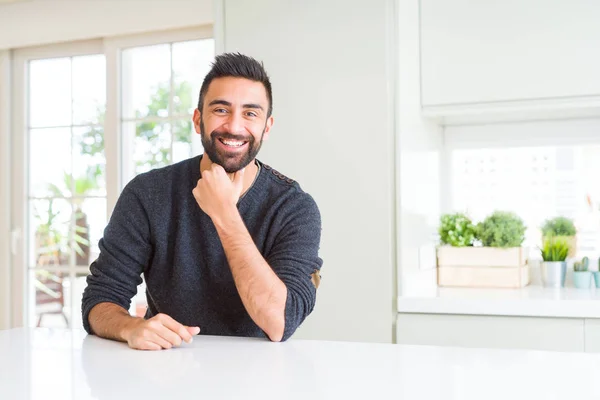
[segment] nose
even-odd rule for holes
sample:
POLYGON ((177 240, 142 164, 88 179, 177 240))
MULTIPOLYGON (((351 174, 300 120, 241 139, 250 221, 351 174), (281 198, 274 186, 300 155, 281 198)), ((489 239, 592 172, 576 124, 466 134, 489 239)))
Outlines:
POLYGON ((226 122, 225 127, 230 133, 237 134, 244 134, 244 120, 242 116, 238 113, 233 112, 230 113, 226 122))

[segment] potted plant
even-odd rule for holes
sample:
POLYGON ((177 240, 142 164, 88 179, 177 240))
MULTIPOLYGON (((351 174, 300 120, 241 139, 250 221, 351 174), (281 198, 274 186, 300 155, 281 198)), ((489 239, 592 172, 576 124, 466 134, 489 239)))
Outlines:
POLYGON ((566 238, 558 236, 547 236, 544 240, 542 249, 540 249, 543 261, 541 264, 541 273, 544 286, 557 288, 564 287, 564 285, 566 274, 566 259, 570 249, 568 240, 566 238))
POLYGON ((569 243, 570 249, 568 257, 575 257, 577 246, 577 231, 572 219, 560 216, 555 217, 545 221, 541 228, 542 234, 542 239, 551 236, 557 236, 564 237, 569 243))
POLYGON ((596 288, 600 288, 600 258, 598 261, 598 271, 594 271, 593 274, 596 288))
POLYGON ((440 221, 440 226, 438 231, 440 236, 440 240, 443 245, 447 245, 457 247, 473 246, 473 243, 475 239, 475 227, 469 217, 462 213, 455 213, 453 214, 446 214, 441 216, 440 221))
POLYGON ((479 224, 475 226, 461 214, 444 215, 441 219, 440 230, 440 241, 442 245, 438 249, 438 286, 487 287, 501 287, 510 288, 526 286, 529 282, 529 274, 524 251, 521 246, 523 242, 526 228, 521 218, 510 212, 496 211, 479 224), (477 240, 481 242, 482 246, 475 246, 477 240))
POLYGON ((576 261, 574 264, 574 274, 573 279, 575 287, 578 288, 589 289, 591 285, 591 280, 592 274, 589 270, 589 261, 588 257, 584 257, 581 261, 576 261))

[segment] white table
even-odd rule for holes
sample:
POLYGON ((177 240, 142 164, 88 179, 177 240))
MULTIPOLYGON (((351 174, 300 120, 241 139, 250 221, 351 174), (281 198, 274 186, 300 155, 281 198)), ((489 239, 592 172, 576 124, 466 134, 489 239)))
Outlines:
POLYGON ((192 344, 186 344, 179 348, 155 352, 133 351, 124 344, 89 336, 81 331, 34 329, 0 330, 0 399, 128 399, 275 399, 279 400, 348 399, 474 399, 579 399, 600 399, 600 355, 580 353, 558 353, 534 351, 477 349, 292 340, 285 343, 273 343, 255 339, 197 336, 192 344))

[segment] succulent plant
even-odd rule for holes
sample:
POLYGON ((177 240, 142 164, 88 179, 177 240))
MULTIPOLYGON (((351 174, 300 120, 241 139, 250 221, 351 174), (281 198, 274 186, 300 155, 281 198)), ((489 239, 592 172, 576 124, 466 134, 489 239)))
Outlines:
POLYGON ((584 272, 589 270, 589 259, 586 255, 581 261, 576 261, 574 264, 574 271, 577 272, 584 272))

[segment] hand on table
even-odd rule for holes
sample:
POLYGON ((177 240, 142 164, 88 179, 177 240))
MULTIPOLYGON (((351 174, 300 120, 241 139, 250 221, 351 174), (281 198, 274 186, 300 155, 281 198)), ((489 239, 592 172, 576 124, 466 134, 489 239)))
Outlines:
POLYGON ((159 314, 147 320, 141 319, 136 319, 126 331, 124 336, 130 348, 142 350, 155 350, 168 349, 174 346, 180 346, 184 340, 187 343, 192 342, 192 336, 197 335, 200 331, 200 327, 189 327, 182 324, 165 314, 159 314))

